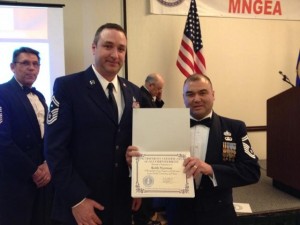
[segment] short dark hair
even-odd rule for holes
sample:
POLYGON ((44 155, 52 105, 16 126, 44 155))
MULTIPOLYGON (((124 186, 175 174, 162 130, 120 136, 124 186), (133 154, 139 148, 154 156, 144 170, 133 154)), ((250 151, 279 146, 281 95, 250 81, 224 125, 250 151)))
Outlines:
POLYGON ((22 53, 28 53, 33 54, 37 56, 39 62, 40 62, 40 58, 39 53, 37 50, 27 47, 21 47, 18 49, 14 50, 13 54, 12 63, 16 63, 17 61, 18 56, 22 53))
POLYGON ((104 24, 98 28, 96 32, 94 37, 93 44, 97 44, 99 40, 101 32, 105 29, 112 29, 122 32, 125 36, 126 38, 126 32, 123 28, 123 27, 118 24, 112 23, 107 23, 105 24, 104 24))
POLYGON ((201 79, 202 78, 203 78, 208 81, 212 88, 212 83, 209 77, 203 74, 193 74, 189 76, 189 78, 188 76, 184 82, 184 87, 186 83, 189 82, 197 81, 201 79))

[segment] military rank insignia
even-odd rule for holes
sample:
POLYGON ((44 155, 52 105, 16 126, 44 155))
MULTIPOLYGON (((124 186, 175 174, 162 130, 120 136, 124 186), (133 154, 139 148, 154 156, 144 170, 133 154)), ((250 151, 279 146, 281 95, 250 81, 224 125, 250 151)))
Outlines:
POLYGON ((95 85, 95 80, 90 80, 89 82, 91 86, 94 85, 95 85))
POLYGON ((250 157, 254 159, 256 158, 256 157, 253 150, 252 150, 248 136, 247 135, 243 137, 242 136, 242 141, 244 152, 250 157))
POLYGON ((50 109, 47 117, 47 124, 49 125, 54 123, 57 119, 58 118, 59 106, 60 103, 56 100, 55 96, 52 96, 52 101, 50 105, 50 109))

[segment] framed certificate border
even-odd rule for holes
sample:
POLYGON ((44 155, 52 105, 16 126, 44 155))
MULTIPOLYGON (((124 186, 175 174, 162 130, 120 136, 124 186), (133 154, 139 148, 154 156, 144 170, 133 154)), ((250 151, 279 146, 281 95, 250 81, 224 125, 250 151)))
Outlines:
POLYGON ((187 153, 155 152, 157 153, 147 153, 143 154, 139 157, 134 157, 132 164, 133 169, 132 180, 132 197, 186 197, 186 198, 195 196, 194 191, 194 185, 192 176, 188 180, 183 172, 183 161, 187 157, 187 153), (171 171, 172 175, 168 176, 154 175, 155 171, 161 173, 167 172, 166 174, 171 171), (168 178, 172 180, 176 179, 176 186, 173 182, 169 182, 168 178), (180 169, 173 169, 174 165, 178 168, 182 166, 182 170, 180 169), (152 165, 149 161, 154 161, 157 163, 152 165), (158 185, 153 185, 155 181, 158 185), (149 170, 149 168, 153 168, 153 170, 149 170), (145 166, 146 163, 149 166, 145 166), (167 179, 166 183, 164 181, 167 179))

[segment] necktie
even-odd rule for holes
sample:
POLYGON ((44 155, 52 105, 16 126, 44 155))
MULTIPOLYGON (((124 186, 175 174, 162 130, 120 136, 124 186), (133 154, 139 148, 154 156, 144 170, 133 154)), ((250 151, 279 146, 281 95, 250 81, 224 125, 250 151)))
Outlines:
POLYGON ((30 93, 36 94, 36 89, 34 87, 32 88, 25 86, 23 86, 23 90, 26 95, 30 93))
POLYGON ((205 118, 205 119, 198 121, 191 119, 190 120, 190 127, 192 127, 196 125, 204 125, 210 128, 211 126, 211 118, 205 118))
POLYGON ((118 109, 117 105, 113 92, 114 87, 113 83, 109 83, 107 87, 108 89, 109 96, 108 96, 110 104, 111 104, 113 110, 114 116, 115 121, 118 121, 118 109))

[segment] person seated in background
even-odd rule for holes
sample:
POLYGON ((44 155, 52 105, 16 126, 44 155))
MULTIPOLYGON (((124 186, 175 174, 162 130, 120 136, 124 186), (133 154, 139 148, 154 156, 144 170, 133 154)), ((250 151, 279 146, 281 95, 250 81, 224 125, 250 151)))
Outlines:
POLYGON ((162 93, 164 85, 164 80, 162 76, 160 74, 156 73, 152 73, 147 76, 145 80, 145 84, 144 85, 140 87, 141 94, 140 107, 143 108, 162 108, 164 104, 164 102, 162 99, 162 93))

